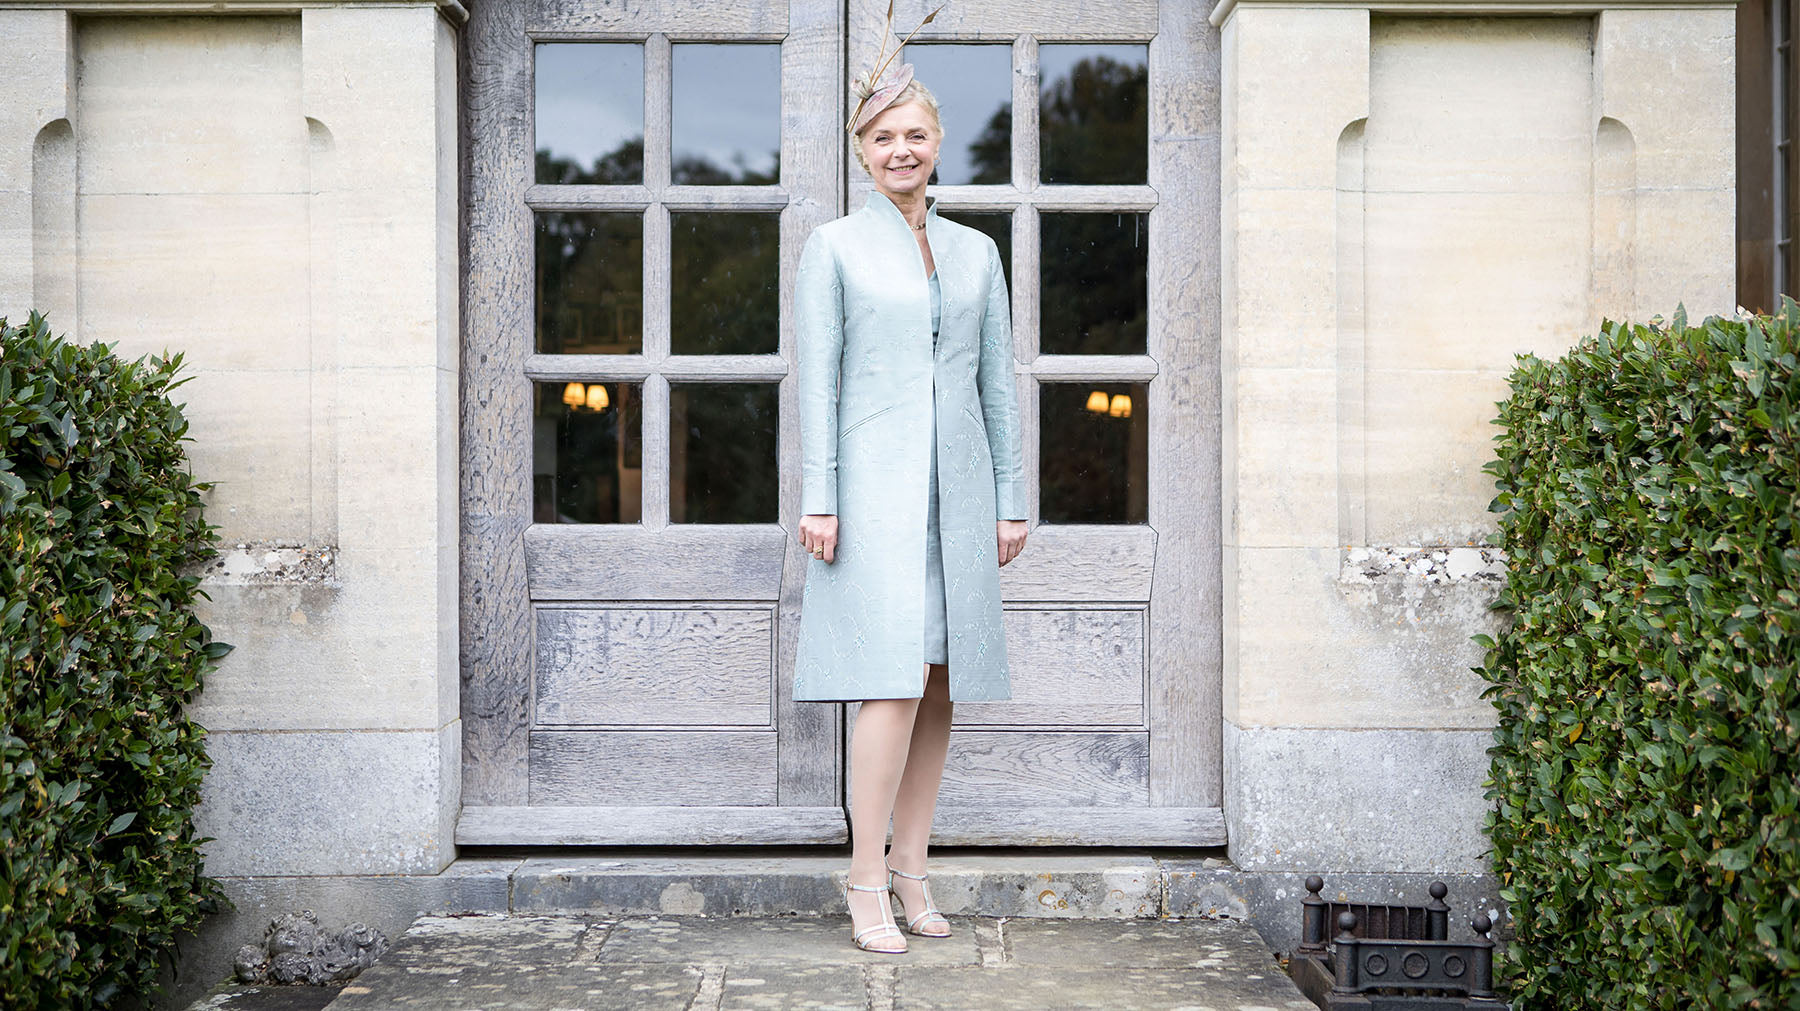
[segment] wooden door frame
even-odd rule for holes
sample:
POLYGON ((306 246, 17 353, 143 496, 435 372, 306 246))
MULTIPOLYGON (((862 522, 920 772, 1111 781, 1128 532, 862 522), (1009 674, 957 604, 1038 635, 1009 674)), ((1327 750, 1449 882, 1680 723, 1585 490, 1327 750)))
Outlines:
MULTIPOLYGON (((528 753, 535 645, 534 608, 525 580, 530 552, 551 552, 567 531, 531 525, 531 381, 560 378, 552 364, 532 361, 532 213, 554 196, 532 188, 532 45, 545 39, 647 39, 646 64, 667 59, 670 38, 782 41, 782 88, 816 88, 842 102, 846 28, 842 3, 831 0, 726 7, 657 0, 624 11, 605 0, 475 4, 462 38, 463 229, 460 550, 462 800, 458 844, 843 842, 843 707, 792 702, 791 677, 805 559, 785 532, 798 521, 798 439, 784 422, 779 442, 780 526, 739 530, 745 564, 780 570, 775 718, 779 733, 776 807, 565 808, 529 804, 528 753)), ((1151 438, 1149 527, 1111 531, 1121 565, 1142 575, 1152 628, 1149 668, 1186 671, 1187 677, 1153 679, 1146 722, 1158 748, 1150 769, 1149 806, 1141 811, 1042 812, 1045 823, 1061 817, 1069 831, 1042 843, 1223 845, 1220 347, 1219 39, 1199 7, 1165 0, 1136 6, 1140 24, 1038 14, 1028 26, 1005 24, 1011 5, 967 5, 944 14, 919 40, 1013 40, 1023 34, 1065 41, 1148 41, 1152 92, 1149 109, 1151 214, 1148 355, 1158 366, 1151 387, 1151 438)), ((843 211, 848 162, 839 116, 784 118, 781 142, 782 187, 809 199, 781 202, 781 413, 796 410, 789 296, 802 237, 843 211)), ((1004 576, 1008 596, 1056 601, 1060 574, 1079 561, 1048 529, 1004 576)), ((586 531, 581 537, 614 537, 624 558, 651 559, 718 531, 664 526, 648 539, 639 531, 586 531)), ((1003 813, 939 820, 941 842, 1012 842, 1003 813)), ((680 202, 663 166, 659 180, 647 154, 643 201, 680 202)), ((1076 209, 1083 199, 1079 186, 1042 190, 1031 184, 1034 203, 1076 209)), ((1037 356, 1034 340, 1021 366, 1041 378, 1056 378, 1056 356, 1037 356)), ((1036 81, 1015 78, 1015 109, 1036 108, 1036 81)), ((617 589, 588 582, 570 586, 571 597, 603 598, 617 589)), ((911 26, 928 8, 906 0, 895 21, 911 26)), ((980 193, 966 192, 953 202, 959 209, 980 210, 980 193)), ((1015 229, 1015 249, 1035 248, 1037 236, 1015 229)), ((646 148, 660 140, 646 116, 646 148)), ((644 441, 667 437, 646 422, 644 441)), ((1035 336, 1035 318, 1015 321, 1035 336)))

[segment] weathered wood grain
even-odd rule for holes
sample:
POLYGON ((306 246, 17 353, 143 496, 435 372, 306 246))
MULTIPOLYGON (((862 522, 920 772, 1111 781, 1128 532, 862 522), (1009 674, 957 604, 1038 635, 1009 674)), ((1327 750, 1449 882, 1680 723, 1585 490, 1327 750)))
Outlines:
MULTIPOLYGON (((791 371, 779 386, 779 516, 783 531, 796 532, 800 516, 800 457, 797 379, 792 373, 797 345, 791 306, 800 251, 814 227, 843 214, 847 147, 845 140, 844 5, 836 0, 791 0, 788 6, 790 33, 782 48, 781 183, 792 196, 780 219, 780 355, 791 371)), ((782 559, 778 612, 776 718, 780 733, 777 776, 780 804, 810 807, 841 803, 843 706, 793 701, 792 678, 807 557, 795 536, 789 536, 782 559)))
POLYGON ((938 808, 934 819, 932 839, 934 845, 1121 846, 1223 846, 1228 841, 1221 807, 1182 808, 1034 807, 1030 808, 987 807, 938 808))
POLYGON ((628 724, 772 727, 773 648, 774 618, 772 609, 564 607, 538 607, 535 718, 538 726, 628 724))
POLYGON ((538 846, 591 845, 646 845, 838 844, 847 841, 848 835, 843 808, 835 804, 815 807, 697 806, 464 806, 456 824, 455 840, 458 845, 515 845, 538 846))
MULTIPOLYGON (((1049 0, 1026 2, 1019 0, 987 0, 977 3, 950 4, 918 34, 919 41, 963 41, 1008 40, 1025 33, 1046 41, 1145 41, 1158 31, 1156 0, 1115 0, 1101 7, 1075 0, 1049 0)), ((909 31, 942 0, 897 0, 893 22, 897 31, 909 31)), ((878 20, 885 15, 886 5, 866 4, 878 20)))
POLYGON ((727 525, 680 524, 652 530, 633 526, 535 524, 526 529, 524 539, 532 592, 536 600, 667 600, 680 601, 747 600, 774 601, 780 597, 782 556, 788 549, 788 535, 781 527, 761 524, 727 525))
POLYGON ((653 31, 683 40, 778 40, 788 33, 789 4, 780 0, 740 4, 724 4, 703 0, 538 0, 530 26, 535 37, 642 38, 653 31))
POLYGON ((776 798, 775 783, 776 733, 768 731, 702 730, 616 731, 535 730, 531 732, 531 801, 535 804, 574 805, 642 805, 646 800, 669 806, 708 805, 774 805, 776 798))
POLYGON ((1005 613, 1013 698, 1006 701, 963 704, 955 709, 955 726, 1127 727, 1144 730, 1146 662, 1145 609, 1064 609, 1012 607, 1005 613))
POLYGON ((459 526, 461 711, 464 802, 471 804, 518 804, 527 798, 527 732, 533 632, 523 538, 531 513, 531 387, 520 371, 532 342, 532 217, 522 198, 534 171, 532 140, 532 46, 524 33, 524 5, 478 4, 463 35, 462 126, 465 191, 461 377, 461 481, 459 526))
POLYGON ((654 373, 676 381, 778 381, 788 374, 790 367, 786 359, 777 354, 711 355, 667 355, 660 357, 644 355, 559 354, 533 354, 525 362, 525 375, 534 380, 557 381, 641 381, 654 373))
POLYGON ((1161 199, 1151 214, 1149 276, 1149 355, 1165 366, 1150 387, 1150 523, 1158 535, 1150 625, 1150 735, 1154 743, 1149 802, 1157 807, 1217 807, 1223 796, 1221 740, 1222 612, 1220 441, 1220 135, 1219 38, 1199 5, 1171 1, 1161 4, 1159 28, 1149 52, 1151 77, 1149 182, 1161 199))
MULTIPOLYGON (((1150 738, 1143 732, 969 731, 956 731, 952 737, 939 799, 941 808, 1038 806, 1109 807, 1143 807, 1149 802, 1150 738)), ((1036 827, 1019 825, 1022 832, 1036 827)))
POLYGON ((1002 595, 1009 603, 1035 601, 1101 602, 1141 602, 1150 600, 1159 533, 1151 528, 1137 525, 1103 526, 1052 525, 1035 527, 1029 534, 1025 550, 1001 570, 1002 595))

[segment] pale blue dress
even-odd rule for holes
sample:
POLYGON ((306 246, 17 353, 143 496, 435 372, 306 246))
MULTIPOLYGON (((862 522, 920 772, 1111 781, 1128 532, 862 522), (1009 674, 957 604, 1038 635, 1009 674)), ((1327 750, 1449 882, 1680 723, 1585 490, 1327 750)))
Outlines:
MULTIPOLYGON (((933 411, 932 447, 927 496, 926 565, 926 584, 924 634, 924 658, 927 663, 948 664, 947 603, 939 524, 936 418, 933 411)), ((933 348, 935 356, 941 321, 941 289, 936 271, 929 278, 933 348)))

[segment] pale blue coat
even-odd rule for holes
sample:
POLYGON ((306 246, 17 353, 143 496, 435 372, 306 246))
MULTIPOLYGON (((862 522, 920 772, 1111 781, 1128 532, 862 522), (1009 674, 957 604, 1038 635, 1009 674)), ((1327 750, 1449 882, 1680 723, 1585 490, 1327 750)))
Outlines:
POLYGON ((941 331, 934 355, 927 274, 913 231, 890 199, 876 191, 863 209, 815 228, 803 248, 795 288, 802 465, 801 513, 838 516, 836 561, 808 560, 793 693, 798 702, 920 697, 923 690, 923 635, 931 411, 936 410, 940 524, 947 607, 950 698, 959 702, 1011 698, 997 562, 996 520, 1026 518, 1009 302, 997 247, 985 234, 939 217, 932 201, 925 225, 941 287, 941 331))

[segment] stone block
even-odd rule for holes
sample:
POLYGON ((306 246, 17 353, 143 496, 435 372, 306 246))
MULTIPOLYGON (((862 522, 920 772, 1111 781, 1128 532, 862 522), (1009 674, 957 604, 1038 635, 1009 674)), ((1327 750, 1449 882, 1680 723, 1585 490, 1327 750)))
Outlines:
POLYGON ((1495 529, 1496 521, 1487 509, 1495 493, 1494 478, 1481 470, 1494 456, 1496 403, 1510 394, 1502 371, 1436 371, 1371 369, 1367 374, 1364 443, 1366 537, 1370 544, 1460 545, 1482 539, 1495 529))
POLYGON ((1227 720, 1223 740, 1229 856, 1236 865, 1250 871, 1474 873, 1486 869, 1489 846, 1483 827, 1488 805, 1483 797, 1491 730, 1319 729, 1241 727, 1227 720))
POLYGON ((1239 188, 1328 188, 1335 183, 1339 137, 1348 125, 1369 115, 1369 12, 1365 9, 1257 7, 1234 9, 1227 26, 1236 76, 1223 79, 1231 115, 1230 145, 1236 159, 1227 162, 1229 185, 1239 188))
POLYGON ((1636 194, 1635 281, 1638 322, 1658 314, 1670 320, 1678 304, 1685 304, 1690 321, 1697 322, 1708 315, 1732 313, 1735 307, 1735 189, 1712 190, 1641 190, 1636 194))
POLYGON ((185 351, 192 367, 206 369, 304 369, 310 367, 308 206, 304 194, 140 194, 84 195, 80 198, 81 258, 80 292, 84 340, 119 341, 118 353, 129 357, 166 348, 185 351))
POLYGON ((1486 684, 1468 668, 1480 664, 1483 651, 1469 640, 1476 631, 1494 631, 1497 622, 1487 609, 1499 589, 1495 579, 1469 577, 1433 582, 1404 571, 1369 577, 1339 549, 1297 548, 1241 548, 1236 551, 1237 604, 1225 617, 1238 646, 1236 666, 1227 666, 1228 694, 1235 698, 1225 717, 1241 726, 1471 728, 1492 727, 1493 706, 1479 697, 1486 684))
POLYGON ((455 779, 446 781, 445 751, 456 752, 461 728, 459 720, 433 731, 211 731, 205 745, 214 763, 205 780, 196 822, 199 835, 214 837, 204 848, 208 873, 219 875, 435 873, 455 856, 445 808, 455 802, 455 779))
POLYGON ((1226 219, 1232 275, 1229 298, 1235 356, 1227 360, 1241 367, 1286 368, 1332 368, 1336 363, 1338 336, 1337 192, 1333 189, 1241 189, 1231 197, 1231 216, 1226 219))
POLYGON ((85 194, 299 194, 308 187, 307 134, 300 107, 300 22, 296 17, 182 17, 97 17, 78 20, 78 114, 76 118, 81 190, 85 194))
POLYGON ((1590 164, 1594 122, 1591 112, 1590 22, 1580 18, 1378 17, 1371 19, 1366 171, 1369 190, 1411 194, 1434 192, 1563 193, 1585 198, 1591 189, 1590 164))
POLYGON ((457 498, 456 469, 453 456, 447 461, 446 447, 456 447, 457 379, 455 373, 428 367, 346 368, 338 373, 339 431, 360 433, 358 438, 339 441, 337 462, 339 543, 346 548, 434 548, 457 537, 455 525, 441 526, 443 497, 457 498))
POLYGON ((1683 6, 1666 9, 1603 10, 1596 16, 1594 37, 1597 114, 1614 118, 1631 131, 1636 150, 1636 184, 1646 190, 1731 189, 1736 185, 1735 120, 1729 113, 1736 103, 1736 27, 1734 10, 1683 6))
POLYGON ((1589 311, 1592 247, 1589 195, 1541 193, 1371 193, 1366 194, 1364 228, 1366 364, 1369 369, 1510 369, 1515 353, 1561 354, 1585 326, 1589 311))
POLYGON ((1235 432, 1235 502, 1227 506, 1235 511, 1234 544, 1245 546, 1328 546, 1338 541, 1337 485, 1337 376, 1325 369, 1241 369, 1236 370, 1234 413, 1230 426, 1235 432))
POLYGON ((305 9, 301 14, 302 69, 301 112, 328 129, 349 170, 341 178, 344 190, 385 193, 434 194, 438 174, 439 16, 431 4, 388 7, 338 6, 305 9))
MULTIPOLYGON (((305 542, 312 530, 308 484, 319 462, 311 457, 312 425, 309 397, 311 374, 303 370, 274 369, 194 370, 189 382, 173 390, 170 398, 183 404, 193 441, 186 446, 191 470, 197 480, 215 484, 203 494, 208 522, 216 524, 225 543, 258 540, 305 542)), ((151 352, 146 348, 128 350, 122 341, 116 351, 125 358, 151 352)))

